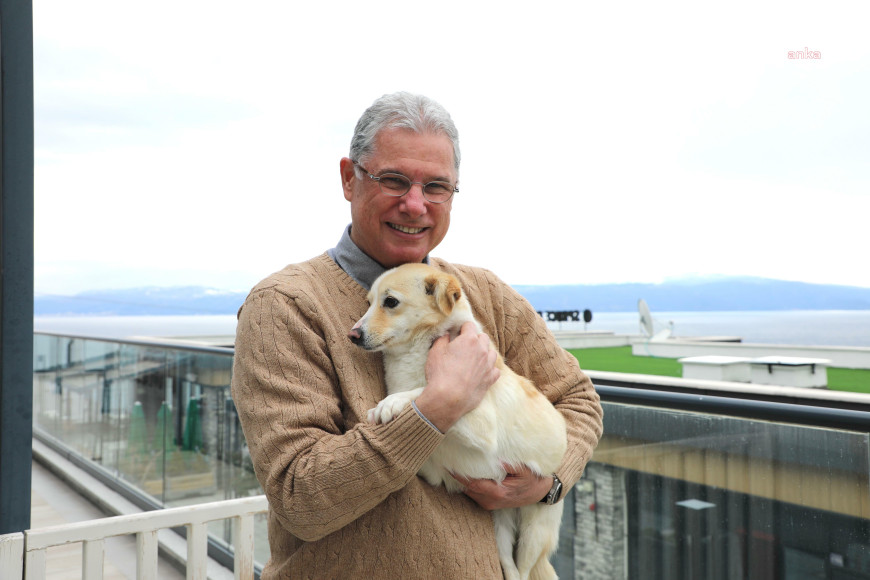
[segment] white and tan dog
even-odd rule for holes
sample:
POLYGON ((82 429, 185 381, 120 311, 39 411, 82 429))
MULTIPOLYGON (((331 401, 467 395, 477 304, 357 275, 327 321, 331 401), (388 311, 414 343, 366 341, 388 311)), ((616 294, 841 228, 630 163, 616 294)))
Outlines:
MULTIPOLYGON (((368 296, 370 307, 349 333, 350 340, 367 350, 383 352, 388 396, 368 413, 368 422, 387 423, 421 394, 426 385, 424 369, 430 347, 437 338, 448 333, 455 336, 464 322, 473 321, 480 330, 457 278, 424 264, 408 264, 385 272, 375 281, 368 296)), ((559 467, 566 448, 566 429, 563 417, 529 380, 514 373, 499 356, 497 362, 501 377, 489 389, 478 407, 464 416, 447 432, 444 439, 418 473, 433 486, 443 484, 450 492, 460 492, 464 488, 450 474, 501 481, 507 476, 503 464, 514 466, 526 465, 539 475, 551 475, 559 467)), ((548 558, 557 546, 563 502, 552 505, 539 503, 518 508, 497 510, 493 513, 499 556, 506 580, 557 578, 548 558)))

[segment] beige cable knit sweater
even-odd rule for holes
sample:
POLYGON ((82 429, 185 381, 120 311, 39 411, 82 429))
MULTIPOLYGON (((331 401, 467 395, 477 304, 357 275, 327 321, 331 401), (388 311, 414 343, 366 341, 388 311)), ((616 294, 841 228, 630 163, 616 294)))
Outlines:
MULTIPOLYGON (((367 309, 366 291, 325 254, 304 263, 289 266, 255 286, 239 313, 232 391, 258 478, 268 498, 271 557, 262 578, 458 579, 501 579, 491 516, 465 496, 430 486, 415 474, 444 436, 433 429, 410 407, 388 425, 366 425, 365 413, 386 395, 381 355, 358 348, 347 339, 347 332, 367 309)), ((477 317, 514 370, 532 379, 569 420, 569 451, 558 474, 568 490, 578 480, 600 436, 602 411, 592 385, 570 354, 560 348, 542 320, 522 297, 488 271, 430 260, 431 264, 460 278, 477 317)))

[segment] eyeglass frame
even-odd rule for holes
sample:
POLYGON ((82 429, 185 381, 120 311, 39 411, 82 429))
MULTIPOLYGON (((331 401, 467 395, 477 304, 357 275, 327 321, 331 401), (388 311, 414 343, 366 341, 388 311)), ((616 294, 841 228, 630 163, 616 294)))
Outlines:
POLYGON ((446 181, 437 180, 433 180, 425 183, 412 181, 409 177, 397 172, 387 172, 379 176, 374 175, 365 168, 357 161, 353 161, 354 166, 360 168, 371 179, 377 183, 382 194, 392 197, 400 198, 407 194, 411 189, 414 184, 420 184, 423 197, 430 203, 437 204, 445 203, 451 199, 455 193, 459 191, 458 187, 446 181), (380 182, 383 176, 398 176, 408 181, 408 189, 403 193, 399 195, 395 195, 391 193, 386 192, 380 182), (442 201, 436 201, 429 198, 426 193, 426 187, 433 183, 439 183, 449 185, 452 189, 450 196, 442 201))

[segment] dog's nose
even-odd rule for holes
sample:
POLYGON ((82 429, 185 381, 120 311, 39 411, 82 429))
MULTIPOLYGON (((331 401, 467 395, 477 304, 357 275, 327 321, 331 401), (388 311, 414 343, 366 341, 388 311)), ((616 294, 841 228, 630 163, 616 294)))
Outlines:
POLYGON ((364 340, 363 331, 359 328, 354 328, 349 331, 348 336, 353 343, 361 346, 364 340))

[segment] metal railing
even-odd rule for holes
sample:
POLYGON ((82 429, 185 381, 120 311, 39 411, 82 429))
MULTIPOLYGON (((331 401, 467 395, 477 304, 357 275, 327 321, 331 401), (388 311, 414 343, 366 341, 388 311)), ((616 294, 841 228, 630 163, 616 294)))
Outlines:
POLYGON ((158 534, 160 530, 183 526, 187 529, 187 549, 186 576, 188 580, 205 580, 207 567, 207 523, 219 520, 232 520, 233 574, 236 580, 254 580, 254 516, 267 510, 267 501, 265 495, 133 514, 26 531, 0 536, 0 567, 4 579, 43 580, 46 576, 46 553, 49 548, 74 543, 83 543, 82 577, 91 580, 102 580, 105 557, 105 540, 110 537, 135 534, 137 546, 137 579, 142 580, 157 580, 158 534))

